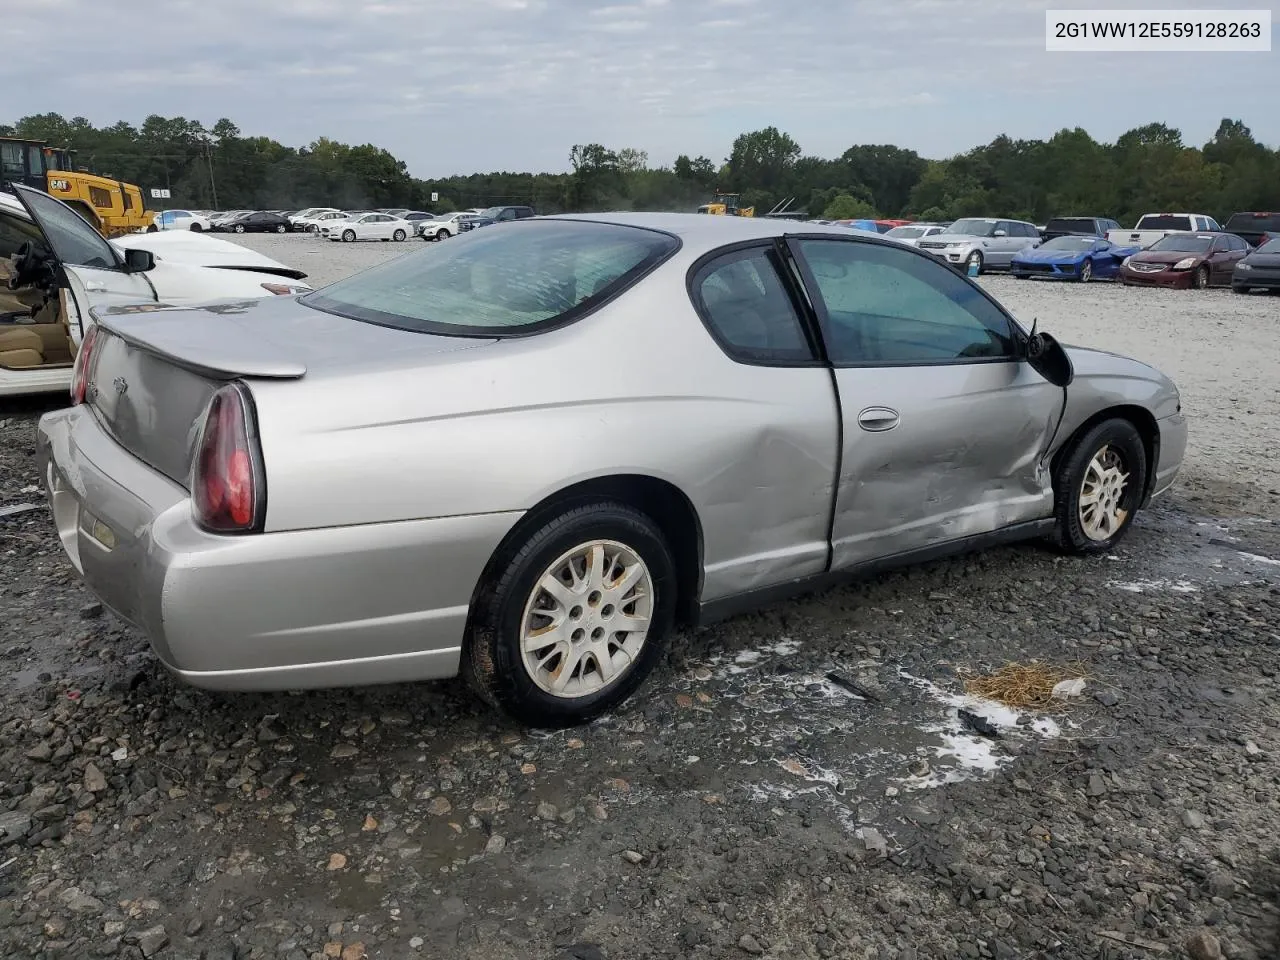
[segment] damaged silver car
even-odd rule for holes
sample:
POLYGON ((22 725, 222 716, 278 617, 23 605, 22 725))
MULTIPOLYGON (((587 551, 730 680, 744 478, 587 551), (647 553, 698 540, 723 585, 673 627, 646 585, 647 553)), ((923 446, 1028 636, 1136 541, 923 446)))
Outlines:
POLYGON ((539 217, 467 233, 305 295, 169 310, 122 307, 101 312, 77 357, 72 407, 42 417, 38 446, 56 524, 68 555, 106 605, 145 632, 162 662, 192 685, 233 691, 390 683, 465 674, 484 697, 526 724, 549 726, 582 722, 624 701, 657 663, 676 625, 698 624, 836 579, 1002 542, 1047 537, 1072 554, 1103 553, 1125 535, 1139 509, 1172 485, 1184 455, 1187 427, 1174 383, 1150 366, 1108 353, 1059 345, 1049 334, 1027 330, 977 284, 919 250, 872 235, 799 223, 670 214, 539 217))

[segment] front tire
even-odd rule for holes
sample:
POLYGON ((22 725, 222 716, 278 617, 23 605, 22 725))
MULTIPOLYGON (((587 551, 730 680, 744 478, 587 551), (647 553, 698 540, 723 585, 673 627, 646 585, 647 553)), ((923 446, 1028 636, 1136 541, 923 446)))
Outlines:
POLYGON ((622 503, 602 501, 570 508, 540 526, 497 563, 488 581, 481 587, 468 628, 462 667, 465 678, 484 699, 521 723, 544 728, 582 724, 620 705, 637 689, 662 656, 674 620, 677 587, 674 561, 661 531, 648 516, 622 503))
POLYGON ((190 228, 190 231, 198 233, 203 232, 203 227, 198 223, 193 223, 190 228))
POLYGON ((342 234, 342 242, 354 242, 356 239, 356 235, 353 230, 347 229, 342 234))
POLYGON ((1091 260, 1087 259, 1081 265, 1079 276, 1080 283, 1089 283, 1093 278, 1093 266, 1091 260))
POLYGON ((454 235, 447 228, 443 228, 437 233, 436 238, 438 240, 446 240, 454 235))
POLYGON ((1207 265, 1203 265, 1197 269, 1194 278, 1193 283, 1196 288, 1202 290, 1208 288, 1210 283, 1210 273, 1207 265))
POLYGON ((234 228, 234 232, 239 233, 237 234, 242 234, 246 232, 245 226, 241 225, 236 225, 234 228))
POLYGON ((1142 501, 1146 488, 1148 466, 1145 448, 1137 428, 1128 420, 1113 418, 1099 423, 1072 441, 1062 456, 1054 478, 1056 531, 1057 544, 1068 553, 1086 555, 1106 553, 1126 534, 1142 501))
POLYGON ((976 264, 976 274, 980 276, 983 272, 984 266, 984 257, 980 251, 975 250, 970 253, 965 262, 965 271, 966 276, 976 264))

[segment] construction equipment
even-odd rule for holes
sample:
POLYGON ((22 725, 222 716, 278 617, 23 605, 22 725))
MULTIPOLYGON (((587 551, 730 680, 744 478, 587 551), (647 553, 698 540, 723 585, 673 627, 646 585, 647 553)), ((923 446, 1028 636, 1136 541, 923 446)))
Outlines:
POLYGON ((45 141, 0 136, 0 189, 8 190, 8 183, 20 183, 48 193, 72 207, 106 237, 155 228, 155 212, 146 210, 141 190, 138 186, 91 173, 85 168, 75 167, 75 151, 51 147, 45 141))
POLYGON ((700 214, 740 216, 745 217, 755 217, 755 207, 744 207, 740 205, 741 198, 740 194, 732 193, 726 193, 717 191, 712 202, 699 206, 697 212, 700 214))

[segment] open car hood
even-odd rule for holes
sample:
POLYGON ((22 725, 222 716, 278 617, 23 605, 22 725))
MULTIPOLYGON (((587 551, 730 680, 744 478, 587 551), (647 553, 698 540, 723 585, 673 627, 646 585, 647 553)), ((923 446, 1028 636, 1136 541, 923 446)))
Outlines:
POLYGON ((238 244, 199 232, 182 230, 151 233, 129 234, 113 238, 110 242, 122 249, 139 249, 151 252, 160 260, 182 265, 257 271, 300 280, 307 276, 306 272, 288 266, 238 244))

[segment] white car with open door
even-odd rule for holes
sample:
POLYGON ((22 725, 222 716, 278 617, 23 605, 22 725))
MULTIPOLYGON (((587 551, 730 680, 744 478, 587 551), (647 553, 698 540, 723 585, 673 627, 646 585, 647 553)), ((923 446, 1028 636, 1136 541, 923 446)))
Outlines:
POLYGON ((132 303, 180 306, 302 293, 312 288, 301 280, 307 274, 226 241, 188 231, 130 235, 108 241, 66 204, 42 192, 14 184, 15 196, 0 192, 0 397, 69 390, 74 358, 85 329, 94 322, 90 308, 132 303))
POLYGON ((414 225, 410 222, 388 214, 369 212, 343 220, 337 220, 321 223, 318 231, 326 239, 345 242, 361 240, 403 241, 414 234, 414 225))

